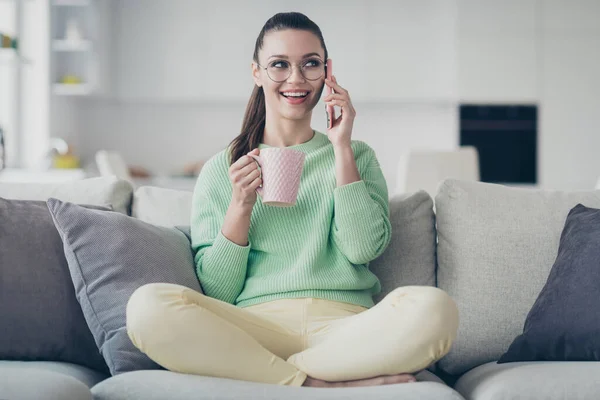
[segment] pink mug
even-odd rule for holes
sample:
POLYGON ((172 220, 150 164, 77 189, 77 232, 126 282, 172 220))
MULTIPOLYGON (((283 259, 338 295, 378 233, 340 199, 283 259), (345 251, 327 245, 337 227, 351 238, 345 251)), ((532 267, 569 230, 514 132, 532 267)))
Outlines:
POLYGON ((258 196, 261 196, 263 204, 280 207, 290 207, 295 205, 299 188, 305 157, 305 153, 295 150, 284 148, 273 148, 260 149, 260 156, 250 155, 258 165, 261 171, 262 187, 257 189, 258 196))

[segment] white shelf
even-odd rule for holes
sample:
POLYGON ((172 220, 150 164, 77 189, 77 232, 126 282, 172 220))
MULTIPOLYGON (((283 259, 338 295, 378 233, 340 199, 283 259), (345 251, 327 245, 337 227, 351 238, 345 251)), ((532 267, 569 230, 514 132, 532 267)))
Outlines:
POLYGON ((51 51, 51 93, 56 96, 70 96, 83 97, 91 95, 97 86, 96 65, 96 42, 97 38, 94 26, 95 11, 94 0, 51 0, 51 34, 52 39, 50 43, 51 51), (77 76, 82 83, 62 83, 65 76, 77 76), (75 29, 82 33, 69 32, 71 29, 75 29), (71 23, 77 24, 72 26, 71 23), (81 36, 84 32, 85 36, 81 36))
POLYGON ((92 46, 91 41, 83 40, 85 41, 79 41, 75 42, 67 40, 53 40, 52 47, 53 51, 64 52, 82 52, 91 50, 92 46))
POLYGON ((92 3, 91 2, 90 0, 53 0, 52 5, 55 6, 78 6, 83 7, 88 6, 92 3))
POLYGON ((4 65, 9 64, 11 65, 16 64, 30 64, 31 61, 23 57, 15 50, 11 48, 0 48, 0 65, 4 65))
POLYGON ((0 48, 0 64, 9 63, 15 62, 18 58, 18 56, 15 50, 11 48, 0 48))
POLYGON ((63 96, 83 96, 91 94, 91 89, 90 85, 84 83, 82 84, 63 84, 57 83, 53 85, 53 94, 63 96))

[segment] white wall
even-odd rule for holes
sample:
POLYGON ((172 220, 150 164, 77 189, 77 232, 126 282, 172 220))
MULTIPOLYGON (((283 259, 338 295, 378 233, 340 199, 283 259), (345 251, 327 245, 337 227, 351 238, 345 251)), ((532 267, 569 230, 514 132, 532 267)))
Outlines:
POLYGON ((277 12, 295 10, 306 14, 321 27, 339 81, 352 89, 354 101, 452 101, 456 99, 455 2, 445 0, 397 1, 349 0, 324 2, 320 0, 282 0, 253 3, 242 0, 173 0, 120 0, 115 2, 116 89, 114 95, 120 99, 132 101, 245 101, 253 85, 250 75, 250 67, 256 38, 265 21, 277 12))
MULTIPOLYGON (((109 148, 120 150, 129 163, 143 166, 159 174, 180 170, 185 163, 207 158, 227 145, 239 132, 246 103, 253 85, 250 73, 250 65, 255 40, 264 22, 276 12, 294 10, 304 12, 322 28, 339 82, 349 90, 357 109, 354 137, 366 141, 376 149, 392 192, 394 188, 398 152, 415 147, 453 148, 457 142, 455 20, 455 3, 442 0, 388 2, 360 0, 325 2, 315 0, 250 3, 245 1, 141 0, 122 0, 115 2, 113 44, 113 91, 98 99, 89 99, 81 102, 76 146, 88 161, 98 149, 109 148), (343 3, 345 16, 334 18, 343 3)), ((324 130, 324 104, 315 107, 313 119, 315 129, 324 130)))
MULTIPOLYGON (((100 148, 120 149, 128 161, 160 173, 177 170, 187 162, 208 158, 238 134, 251 85, 249 66, 254 41, 264 21, 275 12, 295 9, 306 13, 322 27, 340 82, 350 90, 358 112, 354 136, 371 144, 378 153, 391 190, 395 182, 397 153, 414 147, 454 148, 458 142, 457 105, 461 102, 488 103, 536 103, 540 105, 539 158, 539 179, 542 187, 565 189, 590 189, 600 174, 600 159, 594 150, 600 148, 600 76, 595 72, 600 70, 600 2, 593 0, 524 0, 330 1, 267 1, 253 4, 242 1, 144 0, 114 0, 110 69, 106 85, 111 89, 100 98, 79 101, 80 114, 73 139, 87 160, 100 148), (331 18, 343 3, 345 17, 331 18)), ((323 129, 321 103, 315 110, 314 128, 323 129)))
MULTIPOLYGON (((208 104, 200 105, 103 102, 86 102, 81 109, 81 117, 87 126, 85 138, 79 140, 77 146, 89 160, 98 149, 116 149, 122 152, 127 161, 135 165, 141 165, 158 174, 179 171, 184 164, 207 158, 224 147, 239 133, 245 105, 239 104, 212 106, 208 104)), ((365 104, 357 110, 354 133, 354 138, 368 142, 377 153, 391 192, 395 188, 398 151, 414 147, 447 149, 455 147, 457 127, 455 107, 446 105, 401 105, 385 104, 377 105, 365 104)), ((324 132, 322 107, 317 106, 313 115, 313 127, 324 132)))

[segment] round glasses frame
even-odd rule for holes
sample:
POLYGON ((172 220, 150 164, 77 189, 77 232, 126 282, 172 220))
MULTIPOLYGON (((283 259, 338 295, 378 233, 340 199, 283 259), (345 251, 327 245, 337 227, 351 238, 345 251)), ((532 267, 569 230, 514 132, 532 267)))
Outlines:
POLYGON ((322 73, 318 78, 312 79, 306 77, 304 73, 303 67, 293 63, 289 63, 291 66, 288 76, 284 79, 280 80, 276 80, 272 78, 270 74, 269 75, 268 67, 264 67, 260 64, 257 62, 255 62, 260 68, 265 70, 268 77, 273 81, 277 83, 280 83, 286 81, 292 74, 292 73, 294 66, 298 67, 303 78, 310 81, 316 81, 320 79, 325 75, 326 75, 327 65, 326 63, 319 59, 318 59, 322 64, 323 65, 323 69, 322 73))

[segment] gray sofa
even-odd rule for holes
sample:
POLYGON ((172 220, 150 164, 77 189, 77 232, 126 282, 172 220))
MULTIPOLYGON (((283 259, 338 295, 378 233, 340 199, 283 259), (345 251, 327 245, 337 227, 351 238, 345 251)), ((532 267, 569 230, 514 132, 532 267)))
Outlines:
MULTIPOLYGON (((395 287, 406 285, 426 285, 437 286, 448 292, 458 303, 460 314, 459 334, 451 352, 436 365, 418 375, 418 383, 366 388, 344 389, 292 388, 188 375, 158 370, 128 372, 111 377, 83 366, 53 361, 0 360, 0 399, 122 400, 127 399, 305 399, 475 399, 600 399, 600 363, 568 362, 536 362, 497 364, 499 358, 522 329, 526 315, 544 284, 556 256, 560 234, 568 211, 577 203, 600 208, 600 191, 570 193, 520 189, 490 184, 446 180, 440 184, 435 201, 425 192, 393 196, 389 201, 393 232, 392 241, 385 253, 370 265, 382 281, 383 291, 378 300, 395 287)), ((48 185, 0 184, 0 197, 11 199, 45 200, 49 197, 85 204, 110 205, 116 210, 152 224, 167 226, 189 225, 192 193, 144 186, 135 190, 125 182, 110 178, 93 178, 67 184, 48 185)))

